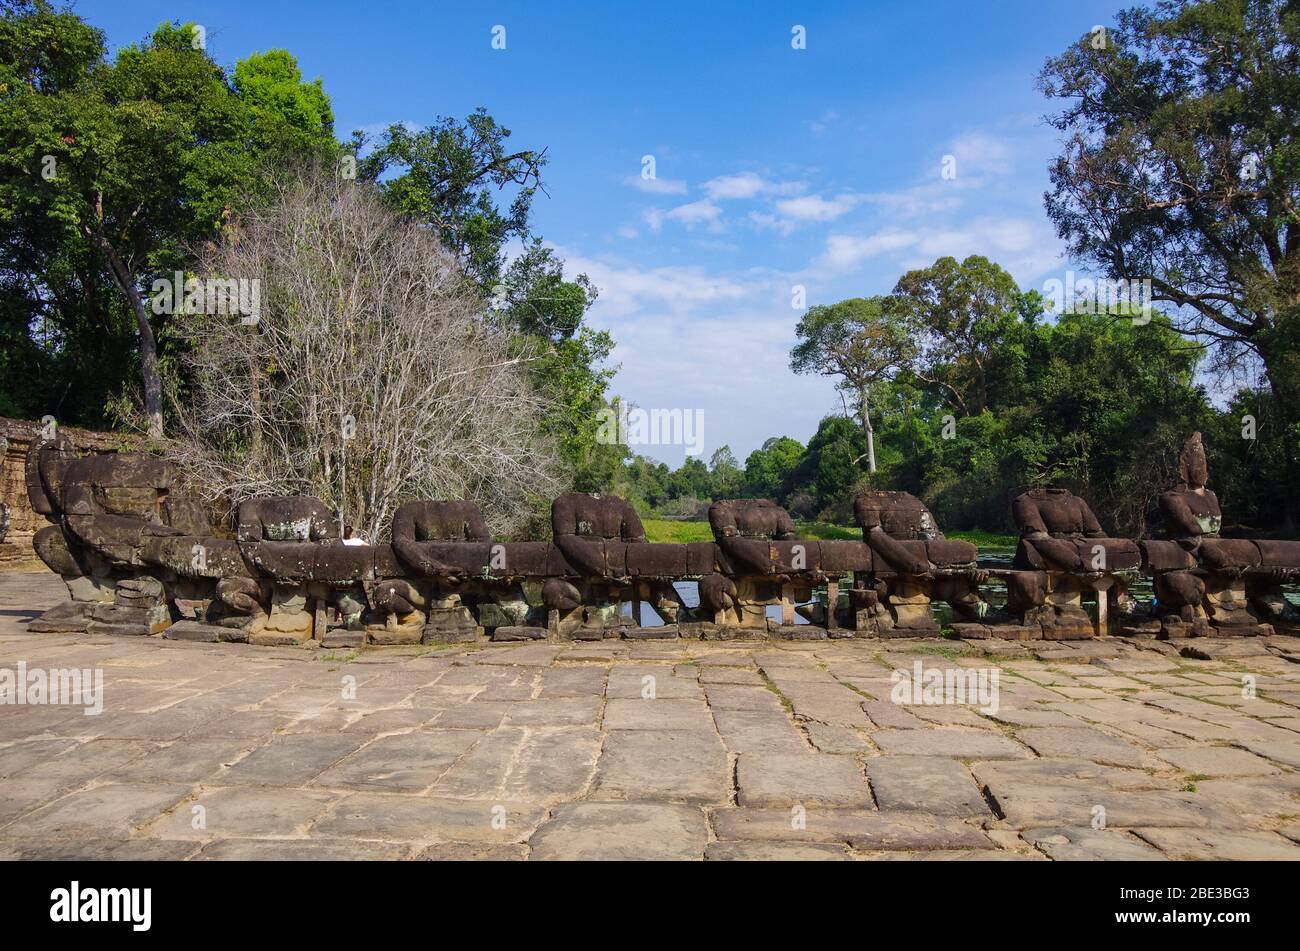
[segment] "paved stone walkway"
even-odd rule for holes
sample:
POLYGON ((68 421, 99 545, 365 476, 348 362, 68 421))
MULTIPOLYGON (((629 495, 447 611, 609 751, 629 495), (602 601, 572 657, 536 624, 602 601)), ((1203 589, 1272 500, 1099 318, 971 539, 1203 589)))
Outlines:
POLYGON ((22 623, 62 597, 61 584, 47 574, 0 574, 0 670, 94 668, 104 671, 104 712, 88 717, 76 706, 0 706, 0 858, 366 858, 965 859, 1300 858, 1300 651, 1293 639, 1016 645, 894 641, 582 643, 374 649, 350 654, 77 635, 27 635, 22 623), (929 670, 998 674, 997 706, 895 704, 893 671, 914 672, 918 660, 929 670))

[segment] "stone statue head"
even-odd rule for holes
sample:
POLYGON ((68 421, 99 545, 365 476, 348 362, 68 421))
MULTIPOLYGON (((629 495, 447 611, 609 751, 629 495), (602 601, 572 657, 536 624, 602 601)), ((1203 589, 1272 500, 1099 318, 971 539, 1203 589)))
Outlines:
POLYGON ((52 521, 57 521, 61 513, 63 476, 69 465, 76 459, 74 443, 61 429, 56 429, 52 435, 39 437, 31 442, 26 459, 25 482, 29 500, 34 511, 52 521))
POLYGON ((1179 456, 1179 475, 1180 483, 1192 489, 1200 489, 1206 486, 1208 479, 1208 465, 1200 431, 1194 432, 1186 441, 1179 456))

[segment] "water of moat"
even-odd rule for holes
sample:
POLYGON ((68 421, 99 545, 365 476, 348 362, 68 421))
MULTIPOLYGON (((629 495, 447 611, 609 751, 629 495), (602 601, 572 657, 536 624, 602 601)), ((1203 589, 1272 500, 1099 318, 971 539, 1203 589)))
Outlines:
MULTIPOLYGON (((1015 553, 1014 548, 981 548, 978 565, 983 569, 1009 569, 1015 553)), ((1151 578, 1139 577, 1129 585, 1129 592, 1138 601, 1140 610, 1148 610, 1154 601, 1151 578)), ((982 596, 994 610, 1003 607, 1006 601, 1006 587, 994 580, 979 587, 982 596)), ((698 606, 698 587, 695 581, 679 581, 673 583, 686 607, 691 608, 698 606)), ((953 611, 946 603, 934 602, 933 607, 936 620, 941 626, 946 626, 953 621, 953 611)), ((642 602, 642 623, 647 627, 657 627, 664 623, 650 604, 642 602)), ((1283 586, 1288 600, 1300 608, 1300 585, 1283 586)), ((803 604, 827 600, 827 589, 822 586, 814 589, 812 600, 803 604)), ((780 622, 780 606, 770 604, 766 609, 767 617, 780 622)), ((1085 607, 1095 619, 1096 613, 1095 604, 1086 603, 1085 607)), ((796 613, 796 625, 811 623, 796 613)), ((623 605, 623 615, 631 616, 631 604, 623 605)), ((846 604, 846 596, 841 590, 841 607, 846 604)))

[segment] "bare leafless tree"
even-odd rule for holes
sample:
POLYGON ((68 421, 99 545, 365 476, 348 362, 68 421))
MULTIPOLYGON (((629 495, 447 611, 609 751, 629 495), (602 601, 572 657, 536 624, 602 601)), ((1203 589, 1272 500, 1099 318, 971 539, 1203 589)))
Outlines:
POLYGON ((483 318, 481 298, 431 231, 397 216, 383 205, 373 188, 318 169, 284 175, 265 210, 244 215, 222 241, 199 250, 200 282, 256 281, 261 303, 254 323, 247 314, 181 314, 174 320, 185 345, 191 389, 176 401, 177 426, 166 450, 210 495, 225 494, 231 502, 266 494, 315 494, 371 541, 381 539, 397 506, 410 499, 470 498, 480 503, 495 531, 508 536, 526 522, 531 503, 560 489, 554 448, 538 429, 545 402, 526 378, 530 354, 483 318))

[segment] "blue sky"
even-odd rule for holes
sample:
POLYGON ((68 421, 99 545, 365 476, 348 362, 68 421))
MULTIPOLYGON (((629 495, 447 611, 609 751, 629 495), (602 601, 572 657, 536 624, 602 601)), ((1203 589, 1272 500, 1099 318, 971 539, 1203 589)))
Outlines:
MULTIPOLYGON (((788 435, 805 442, 840 402, 829 380, 793 376, 787 365, 799 312, 792 307, 793 287, 803 286, 808 305, 888 292, 902 273, 946 255, 984 254, 1006 267, 1024 287, 1038 287, 1068 267, 1041 203, 1057 135, 1040 120, 1049 107, 1033 82, 1041 64, 1128 3, 1058 0, 795 3, 487 3, 80 0, 77 13, 106 31, 113 47, 138 40, 168 19, 201 23, 214 59, 227 66, 254 51, 288 48, 308 78, 321 77, 334 105, 339 136, 400 121, 423 125, 439 115, 464 116, 480 104, 511 130, 518 147, 548 148, 547 191, 535 207, 536 230, 602 290, 590 320, 616 337, 617 393, 642 407, 703 410, 705 457, 726 443, 742 459, 771 435, 788 435), (505 26, 505 50, 492 49, 493 26, 505 26), (806 29, 806 49, 792 49, 793 26, 806 29), (955 157, 956 177, 942 177, 944 156, 955 157), (654 157, 655 180, 641 176, 646 155, 654 157)), ((682 448, 650 446, 639 450, 676 465, 682 448)))

